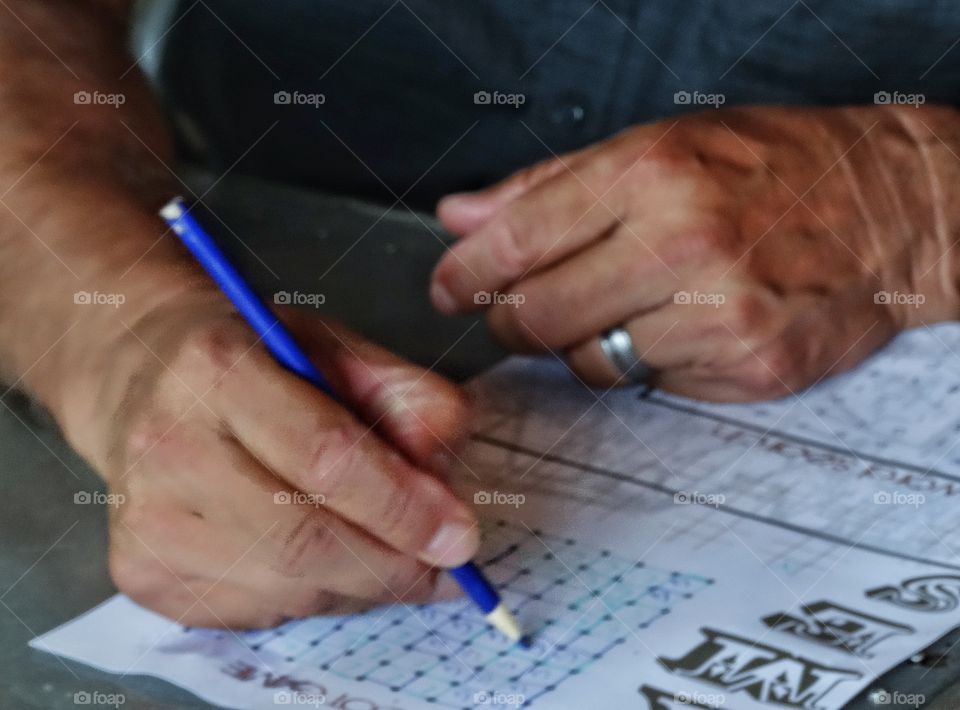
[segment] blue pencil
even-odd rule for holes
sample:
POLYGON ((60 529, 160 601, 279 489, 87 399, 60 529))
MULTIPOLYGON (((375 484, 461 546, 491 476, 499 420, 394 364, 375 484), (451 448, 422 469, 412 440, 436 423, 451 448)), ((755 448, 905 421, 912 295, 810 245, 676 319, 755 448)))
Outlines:
MULTIPOLYGON (((337 398, 328 381, 299 346, 271 309, 264 304, 214 241, 190 214, 181 198, 175 198, 159 211, 161 216, 232 302, 238 311, 249 323, 279 363, 311 383, 331 397, 337 398)), ((489 622, 514 641, 521 641, 521 631, 515 619, 501 599, 497 591, 473 561, 448 571, 476 604, 489 622)))

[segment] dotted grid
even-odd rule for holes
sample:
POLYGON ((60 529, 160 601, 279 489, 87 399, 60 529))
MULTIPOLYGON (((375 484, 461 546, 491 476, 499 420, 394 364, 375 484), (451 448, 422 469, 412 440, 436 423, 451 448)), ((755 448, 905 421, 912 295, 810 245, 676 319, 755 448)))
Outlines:
POLYGON ((442 708, 471 708, 491 702, 523 707, 557 688, 564 680, 583 672, 607 652, 637 634, 713 581, 704 577, 650 567, 571 540, 545 535, 497 521, 485 530, 484 549, 498 552, 479 561, 525 629, 533 632, 531 649, 518 647, 489 626, 470 603, 462 600, 426 606, 395 606, 346 617, 329 618, 319 617, 291 622, 276 629, 241 634, 252 650, 283 658, 291 667, 279 669, 294 676, 305 668, 318 669, 333 676, 380 685, 399 694, 412 696, 442 708))

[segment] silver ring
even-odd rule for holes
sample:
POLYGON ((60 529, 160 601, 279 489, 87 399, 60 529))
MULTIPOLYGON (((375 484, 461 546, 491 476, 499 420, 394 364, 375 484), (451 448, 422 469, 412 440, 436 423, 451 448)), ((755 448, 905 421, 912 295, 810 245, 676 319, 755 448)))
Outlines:
POLYGON ((632 340, 628 332, 623 327, 617 327, 609 330, 600 336, 600 345, 603 352, 613 365, 626 377, 634 383, 646 383, 654 373, 654 369, 645 363, 637 355, 634 349, 632 340))

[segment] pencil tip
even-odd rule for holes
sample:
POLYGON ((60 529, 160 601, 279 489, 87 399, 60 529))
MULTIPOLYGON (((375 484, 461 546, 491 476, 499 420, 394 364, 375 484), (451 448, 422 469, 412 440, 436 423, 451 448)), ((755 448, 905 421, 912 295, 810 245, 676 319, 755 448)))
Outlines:
POLYGON ((512 640, 516 642, 520 641, 523 635, 516 620, 504 604, 502 603, 486 616, 488 622, 499 630, 512 640))

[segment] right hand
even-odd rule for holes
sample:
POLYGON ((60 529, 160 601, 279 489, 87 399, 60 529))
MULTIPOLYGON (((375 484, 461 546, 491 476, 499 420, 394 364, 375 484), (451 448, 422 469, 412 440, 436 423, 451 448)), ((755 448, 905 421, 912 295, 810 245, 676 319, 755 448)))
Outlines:
POLYGON ((66 418, 66 435, 105 477, 112 491, 125 497, 110 513, 110 571, 118 587, 138 603, 189 626, 268 627, 290 617, 347 613, 380 603, 420 602, 457 595, 456 586, 436 566, 453 566, 469 560, 478 546, 478 530, 472 511, 439 480, 465 436, 466 407, 460 391, 448 381, 404 361, 344 330, 298 311, 285 311, 281 316, 356 416, 276 363, 250 329, 219 294, 196 293, 154 309, 123 334, 104 357, 96 396, 88 391, 72 398, 81 408, 66 418))

